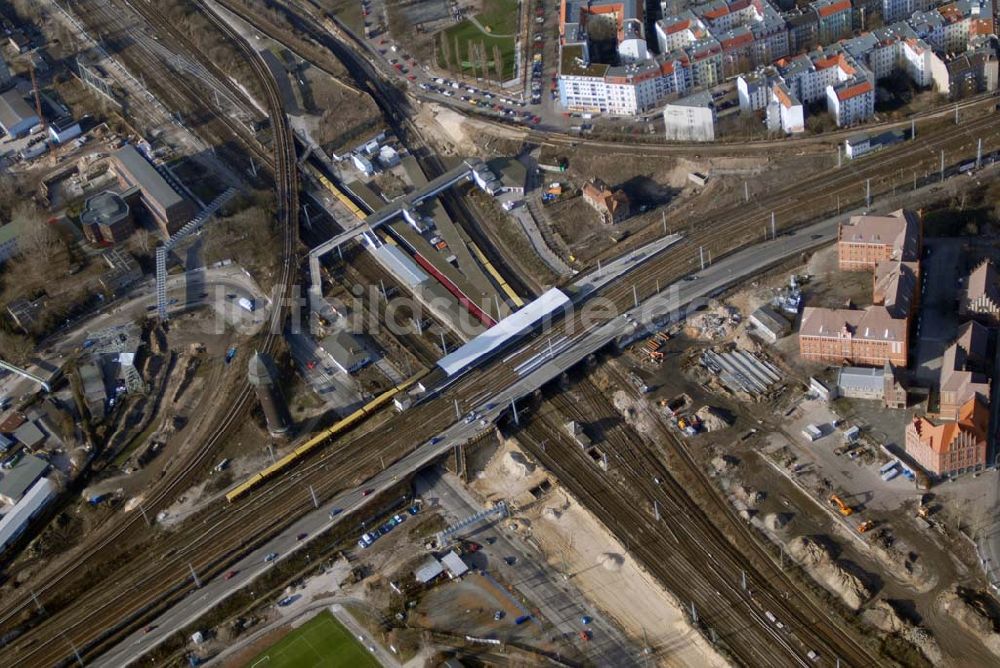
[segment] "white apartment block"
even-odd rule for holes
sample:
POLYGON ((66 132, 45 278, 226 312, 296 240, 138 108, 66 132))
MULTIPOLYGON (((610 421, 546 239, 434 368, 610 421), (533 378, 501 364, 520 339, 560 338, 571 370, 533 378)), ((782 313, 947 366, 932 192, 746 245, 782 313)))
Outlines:
POLYGON ((794 96, 785 84, 780 82, 775 82, 771 89, 771 98, 767 108, 767 121, 769 129, 775 130, 779 129, 786 134, 797 134, 805 131, 804 108, 800 100, 794 96))
MULTIPOLYGON (((809 53, 789 57, 789 25, 768 0, 711 0, 670 16, 668 3, 662 2, 665 17, 654 24, 660 55, 652 56, 645 49, 642 0, 562 0, 561 63, 558 87, 561 104, 568 110, 630 116, 659 106, 668 96, 689 94, 693 90, 711 88, 736 75, 741 112, 769 111, 769 125, 792 134, 805 125, 799 116, 802 106, 824 100, 840 126, 854 125, 873 116, 874 83, 901 70, 918 85, 949 93, 949 71, 940 53, 962 53, 993 33, 992 0, 959 0, 932 10, 925 10, 934 0, 882 0, 881 9, 888 21, 905 15, 911 18, 826 45, 809 53), (589 63, 587 28, 597 21, 612 21, 617 31, 620 67, 589 63), (790 103, 783 106, 774 92, 774 83, 781 83, 790 103)), ((820 34, 833 35, 849 34, 850 3, 843 0, 815 0, 810 3, 818 17, 820 34)))
POLYGON ((716 113, 713 99, 709 91, 704 91, 679 99, 666 105, 664 111, 665 132, 667 140, 682 141, 698 141, 709 142, 715 140, 715 131, 716 113))
POLYGON ((874 117, 874 106, 875 96, 873 83, 862 75, 851 80, 828 86, 827 93, 828 111, 833 115, 838 127, 848 127, 862 123, 874 117))

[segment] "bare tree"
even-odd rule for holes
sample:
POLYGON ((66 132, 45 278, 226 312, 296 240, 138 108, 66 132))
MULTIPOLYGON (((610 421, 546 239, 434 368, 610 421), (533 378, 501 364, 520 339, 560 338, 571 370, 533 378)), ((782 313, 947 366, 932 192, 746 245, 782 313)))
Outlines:
POLYGON ((450 46, 445 34, 443 33, 440 41, 441 45, 441 51, 445 66, 445 68, 448 72, 452 72, 451 51, 450 46))
POLYGON ((28 337, 18 334, 0 330, 0 356, 5 360, 17 365, 23 365, 27 363, 34 349, 34 344, 28 337))
POLYGON ((502 84, 504 79, 503 64, 499 45, 495 44, 493 46, 493 60, 498 84, 502 84))
POLYGON ((18 239, 18 252, 28 260, 43 265, 42 270, 50 270, 49 265, 53 263, 57 256, 66 251, 66 244, 60 236, 46 220, 43 213, 39 209, 29 202, 23 202, 15 206, 11 218, 11 223, 20 226, 20 233, 18 239))
POLYGON ((476 74, 477 70, 477 47, 471 40, 466 42, 468 61, 472 71, 472 77, 473 79, 477 78, 476 74))
POLYGON ((140 226, 135 231, 133 237, 137 246, 144 254, 150 252, 152 237, 148 229, 140 226))
POLYGON ((480 41, 478 52, 481 74, 484 79, 489 79, 489 62, 487 56, 487 52, 484 41, 480 41))

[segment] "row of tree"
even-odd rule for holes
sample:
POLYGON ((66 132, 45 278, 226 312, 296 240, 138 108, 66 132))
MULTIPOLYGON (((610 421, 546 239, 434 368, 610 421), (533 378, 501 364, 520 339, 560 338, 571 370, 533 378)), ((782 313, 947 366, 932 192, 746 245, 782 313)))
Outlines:
POLYGON ((484 41, 475 42, 471 40, 466 41, 466 59, 462 60, 459 37, 455 35, 450 45, 446 32, 441 32, 439 41, 440 55, 448 72, 465 76, 466 69, 471 69, 472 77, 495 81, 498 85, 504 81, 504 72, 503 61, 499 45, 494 43, 492 47, 492 61, 487 57, 487 48, 484 41))

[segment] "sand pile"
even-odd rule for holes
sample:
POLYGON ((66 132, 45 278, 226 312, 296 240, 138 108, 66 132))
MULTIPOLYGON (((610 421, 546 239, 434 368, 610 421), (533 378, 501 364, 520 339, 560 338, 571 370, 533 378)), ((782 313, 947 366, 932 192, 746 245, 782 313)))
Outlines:
POLYGON ((841 598, 849 608, 856 610, 871 598, 871 593, 863 580, 845 567, 852 565, 848 562, 839 562, 833 559, 826 546, 812 539, 802 536, 789 543, 789 553, 809 570, 819 582, 841 598))
POLYGON ((620 571, 625 560, 624 556, 616 553, 606 552, 601 555, 598 562, 604 569, 612 572, 616 572, 620 571))
POLYGON ((938 605, 945 614, 951 617, 968 631, 979 637, 987 648, 996 655, 1000 656, 1000 634, 996 634, 995 628, 996 622, 991 616, 985 601, 979 600, 971 592, 961 592, 957 590, 949 590, 940 595, 938 599, 938 605))
POLYGON ((731 425, 727 418, 720 410, 710 406, 703 406, 696 412, 696 416, 702 421, 704 429, 709 432, 720 431, 731 425))

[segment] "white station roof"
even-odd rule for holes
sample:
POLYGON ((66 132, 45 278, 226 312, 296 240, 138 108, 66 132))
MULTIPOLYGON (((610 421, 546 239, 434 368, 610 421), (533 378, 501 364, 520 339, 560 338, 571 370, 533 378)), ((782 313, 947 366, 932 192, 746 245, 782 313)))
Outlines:
POLYGON ((570 298, 559 289, 552 288, 518 311, 501 320, 497 324, 454 351, 441 358, 436 364, 450 376, 463 370, 501 347, 534 326, 544 318, 550 315, 570 302, 570 298))
POLYGON ((0 549, 2 549, 19 535, 33 516, 47 504, 56 493, 56 485, 47 478, 41 478, 35 483, 7 515, 0 520, 0 549))

